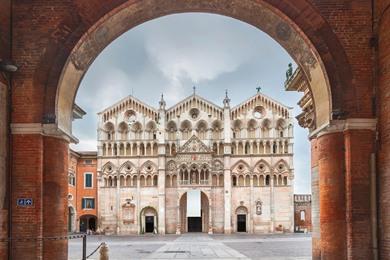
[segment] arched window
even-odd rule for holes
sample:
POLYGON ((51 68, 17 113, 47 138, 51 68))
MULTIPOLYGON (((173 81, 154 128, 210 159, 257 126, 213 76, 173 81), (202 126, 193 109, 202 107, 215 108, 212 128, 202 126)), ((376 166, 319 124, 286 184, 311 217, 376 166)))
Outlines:
POLYGON ((219 186, 223 187, 224 185, 224 176, 225 175, 221 174, 219 176, 219 186))
POLYGON ((300 219, 301 221, 305 221, 305 212, 306 211, 302 210, 300 212, 300 219))
POLYGON ((237 177, 236 176, 232 176, 232 184, 233 186, 237 186, 237 177))
POLYGON ((157 186, 158 184, 158 177, 156 174, 153 178, 153 186, 157 186))
POLYGON ((245 180, 245 186, 250 186, 250 176, 248 175, 246 175, 245 180))

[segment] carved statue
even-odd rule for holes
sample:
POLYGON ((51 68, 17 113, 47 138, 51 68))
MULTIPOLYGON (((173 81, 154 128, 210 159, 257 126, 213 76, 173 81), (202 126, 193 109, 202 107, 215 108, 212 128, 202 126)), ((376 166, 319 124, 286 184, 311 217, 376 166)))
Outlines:
POLYGON ((288 66, 288 68, 286 72, 286 82, 292 77, 293 73, 292 63, 289 63, 288 66))
POLYGON ((257 215, 261 215, 262 213, 262 203, 259 199, 257 202, 256 200, 256 213, 257 215))

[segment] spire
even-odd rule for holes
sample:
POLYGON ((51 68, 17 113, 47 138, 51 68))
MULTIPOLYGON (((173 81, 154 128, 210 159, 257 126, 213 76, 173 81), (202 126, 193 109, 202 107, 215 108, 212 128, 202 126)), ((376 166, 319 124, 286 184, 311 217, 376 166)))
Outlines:
POLYGON ((166 104, 165 100, 164 99, 163 92, 161 95, 161 98, 159 102, 160 108, 160 109, 165 110, 166 104))
POLYGON ((223 101, 224 107, 229 107, 230 105, 230 100, 228 96, 228 91, 226 88, 225 93, 225 97, 223 101))
POLYGON ((196 93, 196 86, 194 84, 193 89, 193 95, 197 94, 196 93))

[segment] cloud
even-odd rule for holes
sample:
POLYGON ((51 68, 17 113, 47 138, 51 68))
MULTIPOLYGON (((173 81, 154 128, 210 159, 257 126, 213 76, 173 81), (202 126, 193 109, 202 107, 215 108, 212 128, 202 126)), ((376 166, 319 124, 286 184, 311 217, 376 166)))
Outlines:
MULTIPOLYGON (((285 92, 283 88, 285 73, 288 63, 292 61, 290 56, 272 39, 254 27, 234 19, 216 15, 198 14, 181 14, 166 16, 141 24, 123 35, 106 47, 93 63, 83 79, 75 102, 88 112, 83 120, 76 120, 73 124, 73 133, 80 139, 80 143, 71 147, 77 150, 96 150, 96 137, 97 117, 96 113, 134 92, 135 96, 149 105, 156 107, 162 91, 169 107, 191 93, 193 84, 197 86, 197 93, 217 104, 222 104, 225 89, 229 89, 229 93, 233 105, 240 103, 256 93, 256 87, 262 86, 262 92, 288 106, 294 106, 294 113, 299 114, 300 110, 296 105, 302 93, 285 92)), ((307 131, 295 126, 294 146, 295 182, 294 191, 301 193, 310 192, 310 145, 307 138, 307 131)))
POLYGON ((166 91, 170 93, 176 93, 176 98, 172 98, 172 101, 176 101, 184 95, 185 89, 192 85, 198 85, 205 81, 212 81, 224 74, 235 71, 238 67, 247 62, 252 58, 253 41, 239 35, 246 33, 231 29, 230 23, 232 19, 220 16, 216 19, 215 15, 202 14, 202 20, 193 15, 189 17, 188 15, 177 15, 161 18, 158 23, 149 24, 145 33, 145 52, 148 57, 162 73, 167 78, 168 83, 165 87, 166 91), (218 22, 216 20, 223 20, 218 22))

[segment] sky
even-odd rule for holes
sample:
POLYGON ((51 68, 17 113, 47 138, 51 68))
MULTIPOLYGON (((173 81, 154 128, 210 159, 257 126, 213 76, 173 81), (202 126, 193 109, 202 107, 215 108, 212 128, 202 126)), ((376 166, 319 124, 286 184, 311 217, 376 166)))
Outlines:
MULTIPOLYGON (((232 18, 213 14, 195 13, 185 13, 166 16, 146 22, 126 32, 106 47, 95 60, 86 73, 80 85, 75 102, 87 112, 83 119, 74 121, 73 126, 73 133, 81 142, 71 147, 77 151, 96 150, 97 130, 97 113, 123 98, 131 94, 148 104, 157 108, 162 92, 169 107, 192 93, 195 85, 197 94, 221 106, 227 88, 232 107, 256 94, 256 88, 260 86, 262 93, 288 106, 293 107, 295 116, 301 111, 297 104, 303 93, 284 91, 285 72, 289 63, 295 63, 286 51, 275 41, 266 34, 251 25, 232 18)), ((294 189, 295 193, 310 193, 310 144, 307 137, 308 131, 300 127, 295 120, 294 137, 294 189)))

